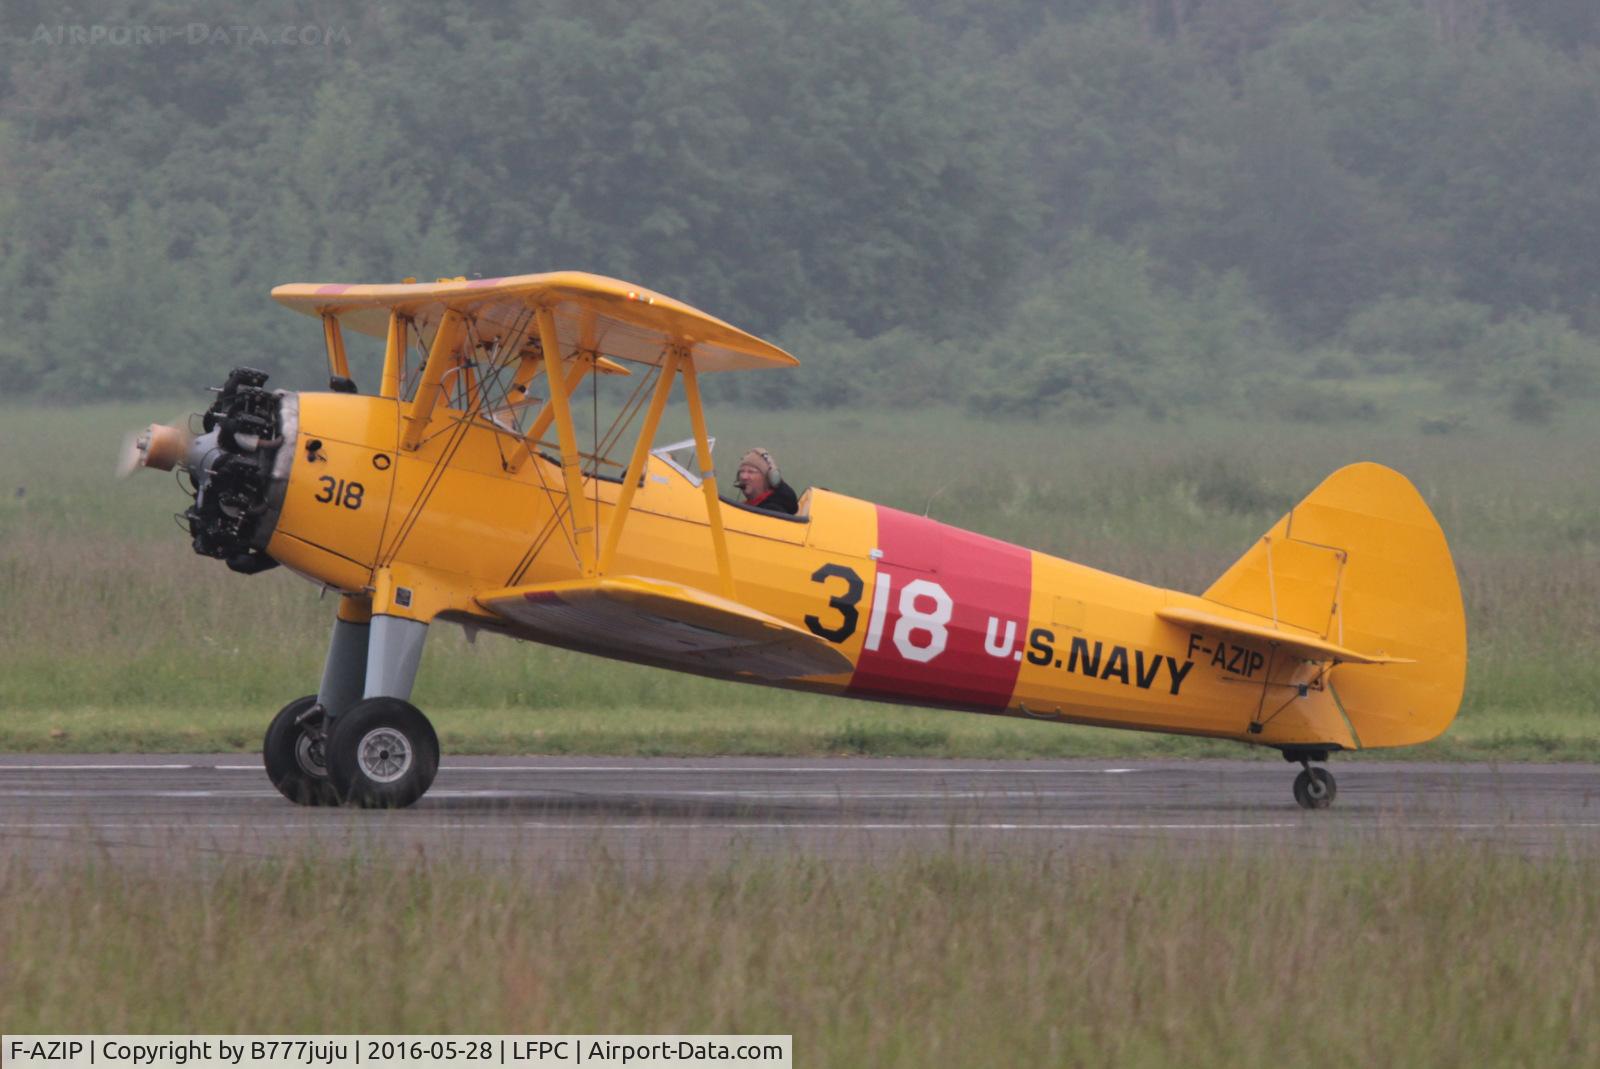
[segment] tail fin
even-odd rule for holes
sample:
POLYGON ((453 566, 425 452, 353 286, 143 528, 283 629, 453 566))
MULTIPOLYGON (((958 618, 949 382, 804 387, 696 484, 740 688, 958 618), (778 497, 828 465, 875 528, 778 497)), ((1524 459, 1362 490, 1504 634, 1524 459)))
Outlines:
POLYGON ((1466 664, 1466 627, 1458 579, 1442 530, 1415 487, 1402 474, 1377 464, 1360 462, 1333 473, 1280 521, 1203 594, 1206 600, 1312 632, 1342 647, 1406 662, 1379 664, 1340 663, 1328 676, 1329 687, 1361 748, 1410 745, 1439 736, 1454 719, 1463 693, 1466 664))

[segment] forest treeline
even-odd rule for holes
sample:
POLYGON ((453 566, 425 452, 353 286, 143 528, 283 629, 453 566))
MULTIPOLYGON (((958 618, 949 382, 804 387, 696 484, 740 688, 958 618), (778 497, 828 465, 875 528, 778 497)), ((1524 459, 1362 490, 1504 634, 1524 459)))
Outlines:
POLYGON ((639 281, 787 345, 805 364, 799 373, 730 378, 722 392, 768 407, 951 401, 1011 414, 1175 408, 1195 399, 1304 408, 1304 418, 1337 417, 1351 402, 1337 384, 1380 376, 1439 382, 1536 420, 1600 384, 1600 7, 1591 0, 734 0, 383 3, 116 2, 83 8, 16 0, 0 16, 0 388, 6 397, 89 398, 167 393, 214 381, 234 363, 256 363, 295 383, 316 378, 318 331, 265 298, 279 281, 371 281, 580 268, 639 281))

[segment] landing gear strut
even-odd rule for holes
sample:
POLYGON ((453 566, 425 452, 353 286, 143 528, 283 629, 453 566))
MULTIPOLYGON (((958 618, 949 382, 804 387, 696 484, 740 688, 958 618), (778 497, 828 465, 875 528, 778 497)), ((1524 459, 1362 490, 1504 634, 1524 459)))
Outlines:
POLYGON ((412 804, 430 788, 439 767, 440 749, 437 735, 425 715, 409 702, 427 630, 426 623, 388 615, 374 615, 350 598, 341 605, 318 694, 293 701, 275 717, 266 735, 262 752, 269 777, 280 792, 298 804, 321 805, 349 804, 370 808, 399 808, 412 804))

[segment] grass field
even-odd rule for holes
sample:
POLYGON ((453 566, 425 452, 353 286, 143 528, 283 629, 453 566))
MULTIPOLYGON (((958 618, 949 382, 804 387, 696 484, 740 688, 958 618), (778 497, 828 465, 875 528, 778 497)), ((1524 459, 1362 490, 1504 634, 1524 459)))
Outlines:
POLYGON ((670 872, 639 871, 600 857, 568 875, 453 857, 217 864, 197 871, 116 868, 90 860, 47 871, 0 861, 0 1028, 7 1032, 476 1033, 793 1033, 795 1065, 881 1067, 947 1065, 1275 1066, 1304 1058, 1331 1065, 1593 1065, 1600 1056, 1600 899, 1591 892, 1600 871, 1594 859, 1515 859, 1456 843, 1411 850, 1374 842, 1328 856, 1247 851, 1185 857, 1157 844, 1131 854, 1060 850, 1036 857, 985 857, 958 849, 873 863, 735 860, 670 872))
MULTIPOLYGON (((954 411, 749 414, 713 413, 724 451, 759 441, 776 451, 795 484, 822 484, 1158 584, 1198 592, 1329 471, 1356 458, 1388 462, 1416 480, 1451 539, 1468 604, 1471 663, 1463 714, 1444 739, 1405 756, 1600 759, 1600 485, 1583 475, 1594 444, 1587 413, 1572 411, 1554 427, 1526 429, 1483 415, 1450 434, 1420 434, 1413 413, 1367 425, 1197 419, 1085 425, 987 423, 954 411)), ((254 749, 273 710, 315 687, 333 605, 281 570, 247 580, 193 554, 171 518, 187 501, 162 473, 112 480, 111 461, 123 431, 187 407, 177 403, 0 411, 0 747, 11 749, 254 749)), ((425 654, 416 701, 435 718, 447 749, 497 752, 956 754, 994 756, 1241 753, 1224 744, 871 705, 712 682, 486 637, 469 646, 455 629, 437 628, 425 654)))

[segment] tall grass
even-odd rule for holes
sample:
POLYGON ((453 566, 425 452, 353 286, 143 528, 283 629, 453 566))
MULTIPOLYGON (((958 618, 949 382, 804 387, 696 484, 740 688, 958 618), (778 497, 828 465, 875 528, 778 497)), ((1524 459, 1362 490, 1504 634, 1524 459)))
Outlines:
MULTIPOLYGON (((1446 436, 1419 435, 1397 422, 1365 427, 1207 421, 1065 426, 1045 422, 998 426, 950 412, 719 414, 717 427, 725 453, 756 442, 772 447, 797 485, 822 484, 1158 584, 1200 591, 1272 522, 1336 466, 1358 458, 1389 462, 1416 480, 1451 539, 1468 606, 1471 660, 1463 723, 1493 725, 1485 734, 1527 742, 1523 719, 1552 716, 1589 741, 1567 755, 1600 752, 1600 660, 1591 655, 1600 634, 1600 482, 1574 477, 1569 459, 1593 450, 1585 420, 1538 431, 1492 423, 1446 436)), ((246 712, 256 721, 316 685, 332 609, 311 587, 280 571, 246 580, 192 554, 170 518, 187 500, 160 475, 146 472, 123 484, 109 475, 121 430, 181 409, 169 404, 0 412, 0 685, 0 712, 14 728, 38 712, 122 708, 180 710, 187 730, 198 713, 246 712)), ((855 706, 622 666, 578 655, 486 638, 470 648, 452 628, 430 637, 416 700, 425 707, 540 711, 729 709, 735 727, 752 710, 805 718, 825 708, 851 709, 858 722, 881 714, 855 706)))
POLYGON ((1592 858, 1517 859, 1455 843, 1419 850, 1368 842, 1324 856, 1246 849, 1192 857, 1160 844, 1129 853, 1051 849, 986 857, 960 847, 864 865, 812 859, 730 861, 656 869, 597 856, 575 866, 543 867, 535 843, 511 866, 433 855, 221 864, 197 871, 114 868, 90 861, 31 871, 14 862, 0 869, 0 1027, 9 1032, 793 1032, 797 1064, 835 1066, 1070 1064, 1266 1066, 1304 1057, 1336 1065, 1580 1065, 1600 1059, 1600 897, 1591 893, 1600 868, 1592 858))

